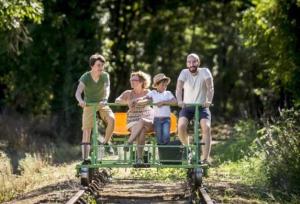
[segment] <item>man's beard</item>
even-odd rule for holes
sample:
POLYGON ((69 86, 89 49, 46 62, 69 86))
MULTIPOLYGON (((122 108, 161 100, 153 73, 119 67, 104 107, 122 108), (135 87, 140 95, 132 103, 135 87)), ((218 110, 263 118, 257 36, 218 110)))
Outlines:
POLYGON ((196 73, 197 71, 197 67, 193 66, 194 67, 190 67, 188 68, 191 73, 196 73))

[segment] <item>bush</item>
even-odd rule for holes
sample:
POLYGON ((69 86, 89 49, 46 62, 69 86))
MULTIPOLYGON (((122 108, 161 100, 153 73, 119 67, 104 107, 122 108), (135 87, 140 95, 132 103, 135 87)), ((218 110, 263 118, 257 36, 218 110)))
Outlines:
POLYGON ((247 120, 245 121, 240 121, 234 126, 232 134, 229 139, 225 142, 217 144, 216 147, 212 148, 213 153, 215 162, 219 162, 222 163, 225 161, 237 161, 247 156, 251 155, 251 145, 255 139, 257 134, 257 128, 254 121, 252 120, 247 120))
POLYGON ((300 135, 300 126, 299 128, 300 120, 300 112, 296 110, 290 109, 292 110, 284 110, 280 112, 280 117, 276 119, 276 122, 266 122, 265 127, 258 131, 259 135, 257 142, 264 152, 266 157, 265 162, 265 166, 267 174, 270 180, 270 184, 273 186, 289 192, 291 193, 300 194, 300 135))

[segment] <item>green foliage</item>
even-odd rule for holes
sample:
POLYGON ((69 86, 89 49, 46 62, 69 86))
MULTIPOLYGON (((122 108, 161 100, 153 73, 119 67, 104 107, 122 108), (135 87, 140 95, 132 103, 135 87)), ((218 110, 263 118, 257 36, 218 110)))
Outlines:
POLYGON ((243 158, 238 161, 231 161, 225 162, 216 168, 209 172, 213 174, 217 173, 219 173, 225 176, 227 175, 238 180, 238 182, 242 184, 259 186, 263 187, 268 183, 268 179, 266 176, 264 166, 264 162, 262 158, 260 157, 251 157, 247 158, 243 158))
POLYGON ((8 1, 0 0, 0 6, 4 8, 0 13, 0 50, 0 101, 1 109, 11 109, 26 115, 51 115, 57 118, 57 131, 70 141, 78 141, 80 136, 80 111, 74 98, 74 94, 78 79, 82 73, 88 70, 88 57, 95 52, 103 53, 108 60, 107 69, 111 77, 111 90, 110 101, 114 101, 119 94, 130 87, 128 79, 131 71, 143 70, 152 75, 163 72, 172 79, 168 89, 174 93, 178 75, 185 66, 186 55, 191 51, 202 55, 202 65, 210 68, 214 77, 215 91, 213 114, 217 117, 231 118, 242 116, 259 117, 269 111, 270 115, 274 114, 278 107, 297 105, 299 101, 299 66, 300 62, 299 53, 299 4, 294 1, 273 0, 261 1, 193 1, 159 1, 155 3, 151 1, 126 1, 94 0, 78 1, 74 0, 64 1, 56 1, 20 0, 8 1), (17 28, 17 21, 22 27, 17 28))
POLYGON ((256 137, 257 137, 256 130, 257 132, 257 128, 254 120, 247 120, 245 121, 239 121, 234 127, 233 132, 231 136, 227 141, 218 143, 212 150, 214 155, 214 160, 218 163, 222 163, 226 161, 232 161, 234 162, 249 156, 252 156, 253 152, 252 148, 252 144, 256 137))
POLYGON ((258 143, 263 152, 265 152, 265 165, 266 171, 272 185, 280 188, 291 193, 295 193, 300 194, 300 178, 299 174, 300 170, 300 130, 299 126, 300 122, 300 114, 299 110, 290 109, 292 110, 285 110, 281 111, 281 116, 275 121, 277 122, 268 123, 259 131, 260 137, 258 143))
POLYGON ((299 175, 300 169, 300 130, 299 126, 300 122, 300 114, 299 110, 292 109, 290 110, 281 110, 279 118, 273 118, 273 122, 266 122, 263 128, 260 129, 256 126, 254 121, 241 121, 236 124, 231 138, 224 143, 219 143, 212 149, 216 165, 218 164, 226 162, 224 165, 231 169, 235 169, 236 175, 248 177, 250 182, 254 182, 261 185, 266 185, 270 184, 272 187, 279 188, 291 194, 300 194, 300 179, 299 175), (255 177, 258 177, 257 181, 255 181, 255 177))
POLYGON ((0 9, 1 7, 0 16, 0 42, 2 46, 0 48, 0 54, 4 52, 11 52, 16 54, 20 54, 20 47, 24 44, 28 44, 31 40, 29 32, 27 28, 28 21, 36 24, 40 24, 42 20, 43 14, 43 7, 42 3, 38 0, 0 0, 0 9))
POLYGON ((100 49, 99 38, 96 41, 97 33, 101 31, 101 27, 97 29, 98 19, 94 16, 97 4, 92 1, 45 1, 43 6, 45 7, 44 15, 44 19, 41 25, 31 26, 30 31, 33 41, 22 50, 22 54, 16 58, 11 56, 7 53, 0 55, 0 64, 4 65, 1 70, 0 84, 1 88, 0 94, 4 96, 1 99, 1 103, 5 104, 5 107, 27 115, 51 115, 56 118, 57 127, 55 128, 66 140, 69 136, 69 141, 75 142, 76 136, 80 135, 80 120, 72 120, 72 118, 79 118, 80 107, 78 108, 74 98, 74 94, 78 80, 81 74, 89 69, 88 64, 88 59, 90 55, 100 49))
POLYGON ((5 30, 11 30, 19 28, 23 22, 23 21, 28 20, 29 20, 35 23, 41 23, 43 11, 43 7, 40 1, 38 0, 33 0, 29 1, 25 0, 0 0, 0 5, 1 9, 0 16, 0 28, 2 31, 5 30))
POLYGON ((299 15, 300 7, 299 2, 295 1, 275 0, 269 0, 265 1, 253 1, 253 7, 247 9, 243 16, 243 20, 240 28, 244 45, 249 49, 252 60, 257 62, 257 65, 261 68, 256 78, 266 81, 265 87, 259 87, 260 91, 256 93, 261 99, 265 107, 271 109, 273 112, 274 102, 278 101, 284 105, 288 105, 292 103, 298 104, 300 99, 299 91, 299 73, 300 59, 299 55, 300 35, 300 26, 299 15))

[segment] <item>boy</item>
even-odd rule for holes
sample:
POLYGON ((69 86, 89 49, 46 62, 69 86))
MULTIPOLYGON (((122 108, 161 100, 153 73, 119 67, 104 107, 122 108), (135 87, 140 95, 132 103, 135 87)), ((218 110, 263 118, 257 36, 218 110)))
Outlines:
POLYGON ((106 104, 109 95, 110 89, 110 85, 109 74, 104 71, 105 65, 105 59, 101 54, 96 53, 90 57, 89 63, 90 67, 90 71, 85 72, 80 78, 79 81, 75 96, 77 100, 79 105, 83 108, 82 123, 82 129, 83 133, 82 140, 82 157, 85 163, 89 163, 90 143, 90 139, 91 131, 93 127, 93 107, 89 106, 86 106, 86 103, 98 103, 97 111, 99 111, 101 118, 105 121, 107 125, 105 134, 105 138, 103 144, 108 144, 111 138, 113 132, 115 121, 114 115, 112 111, 106 104), (84 100, 82 97, 82 93, 84 93, 84 100))
POLYGON ((156 136, 157 140, 157 144, 160 145, 168 144, 170 141, 170 116, 171 112, 170 105, 177 104, 177 101, 173 94, 169 91, 167 91, 167 87, 171 80, 162 73, 155 75, 153 79, 153 83, 152 87, 156 89, 157 90, 153 90, 146 95, 143 99, 154 104, 153 108, 154 110, 154 129, 156 136))

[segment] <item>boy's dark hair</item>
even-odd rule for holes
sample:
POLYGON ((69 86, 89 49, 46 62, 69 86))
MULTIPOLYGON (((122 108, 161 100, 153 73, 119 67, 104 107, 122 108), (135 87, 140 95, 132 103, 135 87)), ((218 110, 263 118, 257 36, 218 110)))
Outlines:
POLYGON ((93 54, 90 58, 89 61, 89 63, 90 67, 94 65, 97 60, 99 60, 104 64, 106 61, 104 57, 98 53, 93 54))

